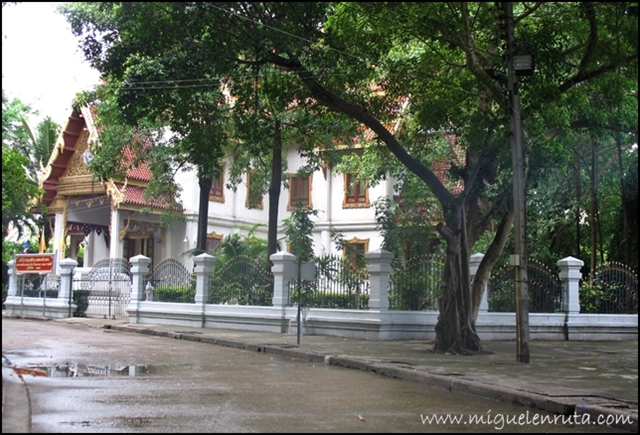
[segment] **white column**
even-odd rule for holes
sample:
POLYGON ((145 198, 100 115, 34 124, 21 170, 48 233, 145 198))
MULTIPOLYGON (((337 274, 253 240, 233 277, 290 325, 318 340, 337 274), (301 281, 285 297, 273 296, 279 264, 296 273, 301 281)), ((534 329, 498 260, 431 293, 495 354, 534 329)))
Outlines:
POLYGON ((364 255, 368 261, 367 270, 369 274, 370 284, 370 289, 369 310, 387 311, 389 307, 388 292, 390 274, 392 270, 391 263, 395 254, 382 249, 372 251, 368 252, 364 255))
MULTIPOLYGON (((471 283, 474 279, 480 264, 485 254, 477 253, 470 256, 470 269, 471 283)), ((488 312, 488 304, 487 285, 485 284, 482 295, 481 301, 479 307, 479 313, 484 313, 488 312)))
POLYGON ((138 308, 137 303, 144 300, 146 280, 145 279, 149 271, 149 266, 151 263, 151 259, 142 255, 138 255, 130 258, 132 278, 132 286, 130 298, 130 304, 135 305, 136 309, 138 308))
POLYGON ((194 257, 196 280, 196 285, 195 304, 205 304, 210 302, 210 276, 214 273, 216 258, 217 257, 204 253, 194 257))
MULTIPOLYGON (((63 212, 58 212, 55 214, 54 225, 54 246, 53 248, 54 258, 59 259, 64 259, 64 245, 65 223, 64 216, 63 212)), ((56 274, 59 274, 59 267, 56 267, 56 274)))
POLYGON ((77 261, 70 258, 67 258, 59 262, 60 274, 61 281, 60 282, 60 288, 58 294, 58 299, 64 302, 68 302, 71 298, 71 286, 73 278, 73 269, 78 265, 77 261))
POLYGON ((297 270, 296 265, 296 257, 292 254, 285 252, 278 252, 270 256, 273 265, 271 269, 274 277, 274 287, 272 303, 273 307, 279 307, 283 308, 289 305, 289 281, 295 279, 297 270))
POLYGON ((7 264, 8 268, 9 284, 8 288, 7 297, 13 297, 17 296, 18 280, 18 276, 14 274, 15 270, 15 260, 10 260, 7 264))
POLYGON ((567 257, 558 261, 556 265, 560 268, 559 277, 563 284, 563 294, 562 307, 564 312, 571 314, 577 314, 580 312, 579 297, 579 282, 582 277, 582 275, 580 271, 584 264, 583 261, 573 257, 567 257))
MULTIPOLYGON (((331 164, 327 164, 326 169, 326 181, 327 185, 326 194, 326 219, 330 226, 331 225, 332 217, 332 202, 333 198, 332 189, 332 180, 333 176, 332 171, 331 164)), ((329 244, 327 253, 331 253, 331 248, 329 244)))
POLYGON ((118 209, 113 209, 111 212, 110 240, 109 254, 109 258, 118 258, 122 257, 122 243, 120 240, 120 232, 122 224, 119 211, 118 209))

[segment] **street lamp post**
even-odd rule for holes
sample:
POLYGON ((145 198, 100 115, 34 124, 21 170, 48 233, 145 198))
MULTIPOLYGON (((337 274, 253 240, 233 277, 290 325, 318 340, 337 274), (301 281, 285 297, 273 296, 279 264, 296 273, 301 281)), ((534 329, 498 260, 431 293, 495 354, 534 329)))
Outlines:
POLYGON ((524 70, 526 62, 531 62, 529 71, 532 71, 533 65, 530 56, 515 55, 515 48, 513 10, 512 2, 503 2, 503 11, 506 29, 509 102, 511 110, 511 134, 513 178, 513 196, 515 211, 515 254, 511 256, 511 264, 515 267, 516 275, 516 318, 517 340, 517 362, 530 363, 529 342, 529 327, 528 286, 526 234, 525 163, 522 140, 522 131, 520 101, 518 82, 519 71, 524 70))

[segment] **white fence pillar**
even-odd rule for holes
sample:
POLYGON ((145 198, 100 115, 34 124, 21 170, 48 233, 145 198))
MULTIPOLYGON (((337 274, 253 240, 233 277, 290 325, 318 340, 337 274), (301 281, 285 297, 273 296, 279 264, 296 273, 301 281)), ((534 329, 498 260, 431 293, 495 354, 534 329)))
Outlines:
POLYGON ((132 278, 132 285, 130 297, 130 304, 137 304, 137 303, 145 300, 144 296, 145 294, 145 278, 149 271, 149 266, 151 263, 151 259, 142 255, 138 255, 130 258, 132 278))
MULTIPOLYGON (((481 262, 485 255, 481 253, 477 253, 470 256, 470 271, 471 283, 474 279, 481 262)), ((488 291, 486 283, 483 290, 482 296, 479 307, 479 313, 484 313, 488 312, 488 291)))
POLYGON ((17 297, 18 280, 18 276, 14 274, 15 270, 15 260, 10 260, 7 264, 8 268, 8 272, 9 280, 8 288, 7 297, 17 297))
POLYGON ((563 289, 562 308, 564 312, 571 314, 577 314, 580 312, 579 297, 579 282, 582 277, 580 270, 584 264, 583 261, 573 257, 567 257, 558 261, 556 265, 560 268, 559 277, 563 284, 563 289))
POLYGON ((296 257, 289 253, 281 252, 270 255, 270 259, 273 264, 271 269, 274 279, 274 287, 272 303, 273 307, 285 307, 289 305, 289 293, 288 286, 290 281, 296 278, 297 273, 296 262, 296 257))
POLYGON ((73 275, 73 269, 78 266, 78 261, 68 258, 59 262, 60 280, 60 287, 58 293, 58 299, 65 301, 69 301, 71 298, 71 294, 73 275))
POLYGON ((389 280, 392 269, 391 264, 395 254, 379 248, 378 250, 367 252, 364 257, 368 260, 367 270, 369 274, 370 284, 370 290, 369 309, 383 311, 387 311, 389 307, 388 291, 389 289, 389 280))
POLYGON ((217 257, 204 253, 194 257, 194 259, 196 278, 196 285, 195 304, 207 304, 210 300, 210 276, 214 273, 217 257))

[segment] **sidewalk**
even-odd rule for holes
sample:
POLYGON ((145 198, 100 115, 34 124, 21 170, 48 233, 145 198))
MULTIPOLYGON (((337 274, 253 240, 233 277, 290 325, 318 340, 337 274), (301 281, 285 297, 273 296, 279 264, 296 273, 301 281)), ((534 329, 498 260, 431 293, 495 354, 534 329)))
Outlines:
MULTIPOLYGON (((84 324, 93 327, 182 339, 243 349, 373 372, 382 375, 440 387, 448 390, 465 392, 489 398, 520 404, 526 407, 558 414, 589 414, 592 422, 599 415, 612 421, 618 416, 629 416, 632 423, 617 426, 636 431, 638 427, 638 341, 579 342, 569 341, 530 341, 531 364, 516 363, 516 343, 512 341, 495 341, 482 343, 491 354, 470 356, 437 354, 426 352, 430 345, 422 341, 369 341, 323 336, 302 336, 298 348, 296 333, 284 334, 231 330, 194 328, 170 325, 142 324, 131 324, 126 320, 95 318, 61 318, 54 321, 84 324)), ((4 395, 5 373, 3 369, 3 399, 4 395)), ((3 430, 4 426, 4 404, 3 400, 3 430)))

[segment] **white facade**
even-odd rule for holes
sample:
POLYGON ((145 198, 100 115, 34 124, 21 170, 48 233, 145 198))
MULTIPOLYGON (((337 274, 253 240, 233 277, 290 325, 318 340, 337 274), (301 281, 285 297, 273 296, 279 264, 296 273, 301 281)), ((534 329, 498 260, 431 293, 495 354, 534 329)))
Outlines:
MULTIPOLYGON (((327 166, 311 175, 310 186, 311 208, 319 212, 313 219, 316 225, 313 235, 315 255, 332 254, 340 252, 330 238, 332 231, 340 232, 346 242, 357 242, 363 244, 366 251, 379 249, 382 245, 383 240, 377 227, 374 202, 384 196, 392 197, 394 181, 389 179, 367 189, 367 200, 365 204, 345 204, 345 174, 339 173, 333 168, 327 166)), ((224 165, 224 200, 210 200, 209 205, 207 234, 211 237, 225 237, 232 233, 246 234, 249 229, 260 223, 255 235, 267 239, 269 207, 269 193, 264 194, 261 209, 247 207, 247 199, 248 191, 246 174, 235 190, 226 187, 229 177, 229 170, 232 163, 228 158, 224 165)), ((179 174, 178 183, 182 186, 181 199, 187 220, 185 232, 181 239, 185 250, 195 248, 197 234, 199 189, 196 172, 184 172, 179 174)), ((290 190, 285 187, 284 181, 297 172, 305 163, 293 146, 286 150, 287 171, 283 175, 278 211, 278 236, 280 248, 286 250, 283 222, 290 214, 290 190)))
MULTIPOLYGON (((128 258, 138 255, 149 256, 154 265, 166 258, 181 258, 187 267, 193 266, 193 258, 181 254, 196 247, 199 195, 198 177, 195 171, 178 172, 176 181, 182 188, 180 200, 183 206, 186 223, 175 223, 168 227, 161 227, 162 208, 149 203, 143 199, 143 192, 152 174, 146 166, 128 168, 126 180, 96 181, 86 165, 92 157, 91 146, 100 141, 90 110, 72 113, 39 180, 46 193, 42 201, 48 208, 47 219, 51 228, 53 252, 59 254, 60 258, 77 258, 81 246, 85 247, 84 258, 79 267, 91 268, 98 261, 108 258, 128 258)), ((307 207, 318 211, 313 238, 315 255, 340 253, 331 238, 332 231, 341 233, 343 242, 358 244, 361 251, 366 252, 379 249, 383 241, 375 219, 375 201, 382 197, 393 197, 394 180, 389 179, 366 189, 361 185, 348 202, 346 198, 346 175, 326 165, 310 176, 308 195, 310 202, 307 207)), ((227 187, 232 161, 228 159, 224 164, 223 193, 217 198, 210 199, 207 233, 212 242, 235 233, 245 234, 254 227, 256 237, 267 239, 268 230, 269 194, 264 194, 261 208, 250 208, 247 204, 247 177, 243 176, 242 182, 233 189, 227 187)), ((287 169, 283 176, 278 209, 278 236, 280 250, 287 251, 283 222, 291 213, 289 180, 305 163, 293 145, 283 151, 287 169)))

